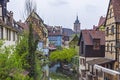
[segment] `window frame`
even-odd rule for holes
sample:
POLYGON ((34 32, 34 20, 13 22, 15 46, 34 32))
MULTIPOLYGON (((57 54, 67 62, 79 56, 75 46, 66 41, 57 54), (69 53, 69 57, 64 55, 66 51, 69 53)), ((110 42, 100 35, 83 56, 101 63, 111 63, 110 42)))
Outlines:
POLYGON ((114 34, 114 25, 112 25, 111 29, 111 33, 114 34))
POLYGON ((93 49, 96 50, 100 50, 100 39, 94 39, 93 42, 93 49))
POLYGON ((0 26, 0 39, 3 39, 3 28, 4 27, 0 26))

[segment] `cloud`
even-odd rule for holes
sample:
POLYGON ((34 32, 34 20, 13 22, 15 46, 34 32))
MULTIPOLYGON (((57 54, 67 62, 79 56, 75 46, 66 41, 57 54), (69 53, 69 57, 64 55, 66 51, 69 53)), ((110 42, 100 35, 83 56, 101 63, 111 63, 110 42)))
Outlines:
POLYGON ((52 6, 60 6, 67 5, 69 3, 67 1, 61 0, 49 0, 48 3, 52 6))

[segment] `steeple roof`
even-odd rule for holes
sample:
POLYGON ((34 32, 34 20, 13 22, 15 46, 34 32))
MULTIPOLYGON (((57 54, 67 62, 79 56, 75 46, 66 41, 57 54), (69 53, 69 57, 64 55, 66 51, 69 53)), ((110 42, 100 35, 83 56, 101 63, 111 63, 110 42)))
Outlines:
POLYGON ((80 23, 78 19, 78 16, 76 16, 75 24, 76 24, 80 23))

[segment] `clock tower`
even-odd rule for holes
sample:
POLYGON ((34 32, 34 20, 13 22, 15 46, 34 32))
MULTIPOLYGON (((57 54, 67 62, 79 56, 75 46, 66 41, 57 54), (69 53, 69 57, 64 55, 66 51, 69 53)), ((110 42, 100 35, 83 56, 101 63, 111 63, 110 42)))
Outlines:
POLYGON ((78 19, 78 16, 76 16, 76 19, 74 23, 74 29, 73 29, 76 34, 80 32, 80 23, 78 19))

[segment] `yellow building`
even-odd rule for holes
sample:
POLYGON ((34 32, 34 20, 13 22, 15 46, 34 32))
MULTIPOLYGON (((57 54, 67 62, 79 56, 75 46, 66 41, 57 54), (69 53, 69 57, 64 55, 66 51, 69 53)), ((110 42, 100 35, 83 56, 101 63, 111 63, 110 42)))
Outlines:
POLYGON ((23 23, 19 21, 18 24, 22 26, 23 27, 25 32, 29 32, 29 26, 30 28, 29 23, 32 23, 33 34, 35 39, 38 40, 37 50, 42 51, 43 51, 44 56, 45 55, 48 55, 49 52, 48 47, 48 42, 49 44, 48 38, 48 34, 47 25, 45 25, 43 21, 35 11, 32 11, 30 15, 28 17, 24 23, 23 23))
POLYGON ((101 16, 99 20, 98 26, 97 30, 101 31, 105 31, 105 25, 104 27, 105 21, 106 18, 102 16, 101 16))
POLYGON ((119 57, 120 49, 120 0, 110 0, 108 8, 105 22, 104 27, 105 25, 105 57, 100 59, 95 59, 91 61, 89 61, 87 62, 89 66, 89 72, 90 70, 93 74, 92 75, 88 75, 88 79, 86 80, 120 80, 120 71, 119 73, 120 67, 120 59, 119 61, 120 57, 119 59, 120 55, 119 57))
POLYGON ((115 74, 114 71, 118 71, 119 69, 118 62, 119 64, 119 57, 118 52, 116 47, 120 40, 120 30, 119 32, 120 28, 119 29, 120 25, 120 0, 110 0, 107 12, 105 23, 105 58, 110 59, 115 61, 112 63, 108 63, 104 64, 104 66, 107 70, 108 68, 108 72, 104 71, 103 70, 104 74, 104 79, 109 80, 120 80, 118 79, 119 77, 120 76, 116 76, 119 74, 120 74, 120 73, 115 72, 115 74), (111 72, 109 72, 110 70, 111 72), (114 73, 112 74, 110 73, 114 73))

